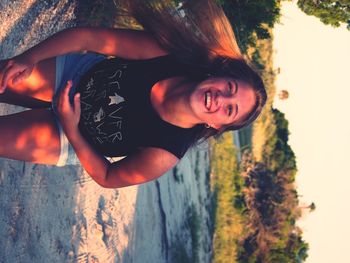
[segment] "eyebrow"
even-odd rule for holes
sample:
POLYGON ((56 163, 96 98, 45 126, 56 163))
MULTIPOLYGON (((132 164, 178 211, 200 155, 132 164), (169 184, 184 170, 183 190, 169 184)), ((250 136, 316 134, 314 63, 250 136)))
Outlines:
POLYGON ((234 80, 231 81, 234 83, 235 89, 234 94, 236 94, 238 90, 238 85, 236 81, 234 80))
MULTIPOLYGON (((236 102, 235 109, 236 111, 234 112, 236 112, 234 116, 235 119, 238 115, 239 111, 238 105, 236 102)), ((234 94, 237 94, 238 90, 238 85, 236 81, 235 80, 231 80, 233 81, 235 86, 235 90, 234 94)))

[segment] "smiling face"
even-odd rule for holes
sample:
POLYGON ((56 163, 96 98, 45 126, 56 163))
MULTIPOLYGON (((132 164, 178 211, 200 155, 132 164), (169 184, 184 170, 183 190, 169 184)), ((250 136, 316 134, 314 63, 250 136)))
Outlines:
POLYGON ((194 114, 198 121, 198 123, 208 124, 215 129, 220 129, 222 126, 236 124, 245 119, 253 109, 256 101, 256 96, 251 86, 245 82, 237 81, 232 78, 216 77, 214 78, 210 78, 198 84, 190 97, 190 105, 194 114))

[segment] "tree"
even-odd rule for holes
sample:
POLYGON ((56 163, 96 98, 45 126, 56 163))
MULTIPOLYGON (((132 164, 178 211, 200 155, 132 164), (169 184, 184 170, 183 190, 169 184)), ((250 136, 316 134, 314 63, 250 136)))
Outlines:
POLYGON ((312 202, 308 207, 310 210, 310 212, 314 211, 316 208, 316 206, 314 202, 312 202))
POLYGON ((311 204, 306 207, 311 210, 309 211, 311 212, 315 211, 316 207, 315 203, 313 201, 311 204))
MULTIPOLYGON (((301 217, 301 207, 299 207, 298 195, 295 188, 293 171, 289 170, 272 171, 265 164, 252 161, 253 166, 247 173, 244 195, 246 208, 245 212, 247 216, 246 218, 247 230, 246 235, 242 238, 241 243, 242 247, 238 254, 238 262, 303 262, 307 258, 309 245, 302 239, 302 231, 296 224, 297 219, 301 217)), ((316 206, 311 203, 310 207, 316 206)))
POLYGON ((296 170, 296 164, 295 155, 292 149, 288 143, 289 136, 288 121, 285 117, 284 113, 283 113, 276 109, 272 109, 273 116, 275 121, 276 128, 275 135, 269 139, 265 147, 268 147, 270 149, 269 154, 264 154, 264 160, 273 171, 282 170, 296 170))
POLYGON ((280 0, 262 0, 256 1, 234 0, 236 1, 228 0, 219 0, 218 2, 221 4, 230 21, 236 30, 236 36, 241 47, 244 51, 249 46, 255 46, 256 39, 266 39, 270 38, 268 27, 272 27, 278 20, 280 16, 280 0))
POLYGON ((309 209, 309 212, 313 212, 316 208, 316 206, 314 202, 313 202, 309 205, 305 205, 301 208, 304 209, 309 209))
POLYGON ((289 97, 289 92, 286 90, 281 90, 278 95, 279 99, 284 100, 288 99, 289 97))
POLYGON ((317 16, 324 24, 333 26, 334 27, 338 27, 343 23, 347 24, 348 31, 350 28, 350 0, 298 0, 297 4, 302 11, 309 15, 317 16))

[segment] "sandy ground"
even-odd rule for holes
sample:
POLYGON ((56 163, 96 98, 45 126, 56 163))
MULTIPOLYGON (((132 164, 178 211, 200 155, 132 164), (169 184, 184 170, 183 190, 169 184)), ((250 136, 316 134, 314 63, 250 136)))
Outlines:
MULTIPOLYGON (((70 166, 62 168, 27 163, 0 158, 0 262, 104 262, 141 262, 145 263, 176 262, 185 254, 191 258, 194 244, 189 217, 190 209, 197 211, 199 218, 199 229, 200 233, 197 256, 198 262, 209 262, 211 255, 211 244, 208 227, 211 223, 208 214, 209 199, 208 178, 209 171, 207 149, 203 146, 192 151, 181 161, 176 170, 171 171, 158 180, 144 185, 113 190, 100 188, 79 166, 70 166)), ((76 2, 67 0, 55 1, 28 0, 24 1, 0 0, 0 58, 12 57, 57 31, 74 25, 76 2)), ((24 109, 0 103, 0 116, 24 109)))

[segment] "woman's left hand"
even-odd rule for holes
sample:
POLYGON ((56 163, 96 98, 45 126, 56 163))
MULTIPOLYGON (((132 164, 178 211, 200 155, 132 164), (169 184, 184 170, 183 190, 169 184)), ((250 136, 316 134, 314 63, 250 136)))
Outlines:
POLYGON ((32 72, 35 64, 30 61, 22 54, 7 60, 1 61, 0 62, 0 72, 2 76, 1 82, 0 85, 0 94, 4 92, 7 86, 11 83, 15 85, 19 83, 30 76, 32 72))
POLYGON ((63 129, 67 135, 69 135, 73 134, 78 131, 78 126, 80 119, 81 112, 80 99, 80 95, 79 93, 75 94, 74 99, 74 103, 72 106, 69 100, 69 92, 72 86, 72 82, 71 80, 67 82, 66 86, 61 93, 58 100, 57 104, 57 108, 60 121, 63 128, 63 129))

